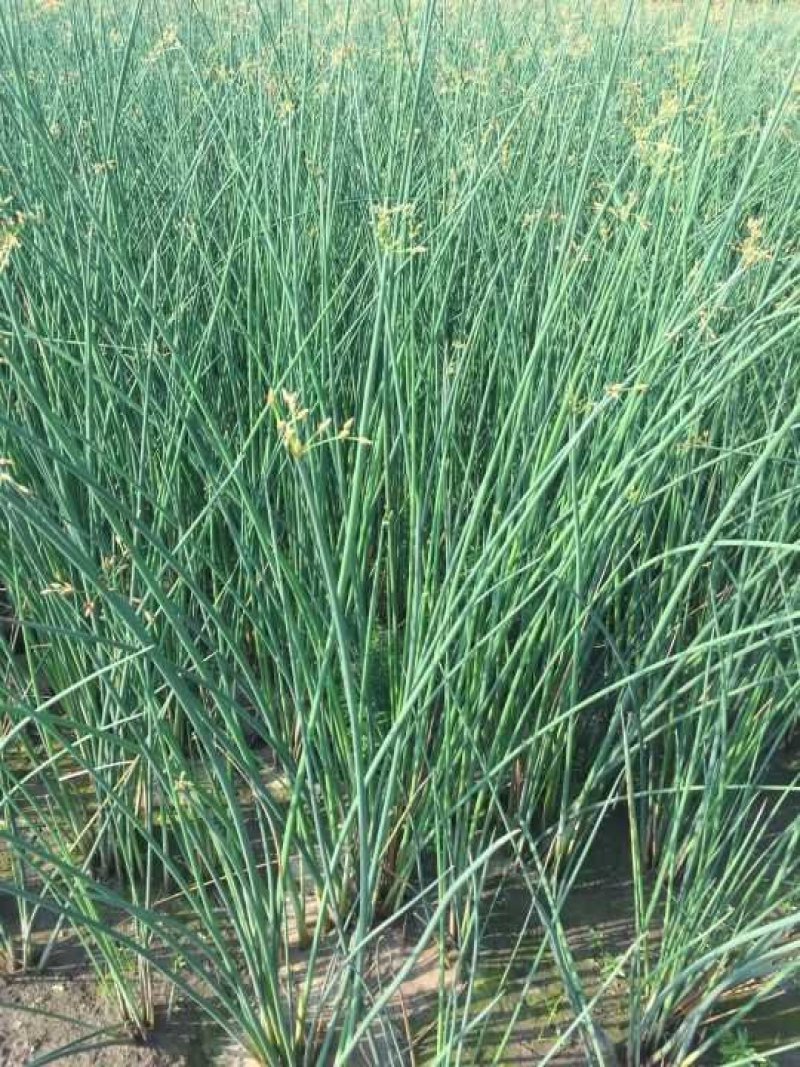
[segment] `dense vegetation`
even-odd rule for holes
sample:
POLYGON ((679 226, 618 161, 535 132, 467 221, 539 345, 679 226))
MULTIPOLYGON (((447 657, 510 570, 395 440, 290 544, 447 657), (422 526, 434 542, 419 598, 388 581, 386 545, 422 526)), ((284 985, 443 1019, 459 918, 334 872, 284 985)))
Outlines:
POLYGON ((589 4, 431 0, 175 4, 128 0, 7 0, 0 8, 0 751, 0 952, 10 971, 47 967, 65 934, 78 938, 128 1030, 145 1040, 165 1005, 188 999, 264 1064, 508 1062, 539 976, 557 974, 567 1011, 530 1062, 545 1062, 577 1038, 589 1063, 612 1062, 597 1008, 612 982, 625 991, 620 1050, 630 1064, 695 1062, 736 1035, 760 1002, 792 985, 800 963, 797 777, 790 767, 800 690, 800 193, 798 8, 791 4, 589 4), (564 908, 608 825, 615 819, 621 876, 630 880, 629 946, 598 986, 578 968, 564 908), (526 903, 491 990, 478 976, 498 900, 512 880, 526 903), (424 1010, 397 1000, 424 955, 437 976, 424 1010), (406 952, 376 986, 375 948, 403 922, 406 952))

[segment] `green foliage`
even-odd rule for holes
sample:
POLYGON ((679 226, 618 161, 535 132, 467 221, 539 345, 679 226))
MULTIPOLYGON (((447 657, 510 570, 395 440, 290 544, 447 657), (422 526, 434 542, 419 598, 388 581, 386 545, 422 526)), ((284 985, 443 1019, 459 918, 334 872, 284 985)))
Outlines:
POLYGON ((158 974, 265 1064, 404 1061, 404 998, 426 960, 435 971, 425 1049, 437 1063, 505 1055, 541 975, 555 968, 570 1015, 550 1053, 577 1036, 591 1061, 605 1062, 602 997, 622 987, 629 1062, 693 1063, 718 1040, 707 1022, 744 989, 748 1012, 798 972, 797 781, 785 757, 796 742, 800 688, 800 399, 800 204, 796 11, 794 7, 495 3, 193 4, 12 1, 0 10, 0 579, 12 624, 0 630, 0 877, 18 912, 5 954, 32 967, 38 915, 75 930, 130 1029, 148 1035, 158 974), (579 967, 565 909, 612 819, 623 827, 619 869, 632 884, 628 944, 592 987, 579 967), (510 866, 524 900, 491 998, 479 974, 496 922, 497 869, 510 866), (380 943, 404 921, 407 947, 391 976, 375 984, 380 943))
POLYGON ((768 1059, 756 1051, 750 1043, 747 1032, 744 1028, 738 1028, 725 1036, 720 1043, 721 1062, 725 1064, 744 1063, 756 1065, 769 1063, 768 1059))

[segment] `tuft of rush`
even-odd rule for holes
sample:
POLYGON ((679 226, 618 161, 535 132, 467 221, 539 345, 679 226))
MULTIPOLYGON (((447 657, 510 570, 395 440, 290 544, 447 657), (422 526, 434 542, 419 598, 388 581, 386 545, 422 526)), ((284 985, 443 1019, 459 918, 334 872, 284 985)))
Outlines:
POLYGON ((592 1064, 694 1064, 716 1054, 751 1056, 747 1026, 796 997, 800 966, 798 757, 800 689, 800 177, 797 4, 420 0, 312 3, 14 0, 0 9, 0 968, 28 974, 57 965, 63 934, 78 942, 121 1031, 147 1041, 163 1016, 186 1004, 263 1065, 551 1062, 570 1047, 592 1064))

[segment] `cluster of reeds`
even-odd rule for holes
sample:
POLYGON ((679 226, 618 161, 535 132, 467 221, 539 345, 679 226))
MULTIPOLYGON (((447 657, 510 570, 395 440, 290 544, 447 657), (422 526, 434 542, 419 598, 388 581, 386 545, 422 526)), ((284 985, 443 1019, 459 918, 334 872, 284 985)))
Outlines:
POLYGON ((760 1003, 792 986, 798 967, 798 827, 793 752, 800 694, 800 165, 796 6, 491 4, 466 2, 190 4, 54 1, 7 0, 0 12, 0 940, 9 971, 49 966, 65 936, 79 940, 131 1032, 145 1041, 165 1005, 189 1000, 263 1064, 508 1062, 542 976, 555 974, 566 1006, 532 1055, 542 1064, 576 1039, 592 1063, 613 1062, 599 1007, 612 986, 624 990, 618 1050, 631 1063, 692 1064, 740 1029, 760 1003), (620 881, 630 884, 627 948, 597 982, 581 970, 566 909, 612 820, 620 881), (503 965, 483 981, 499 902, 512 885, 520 906, 503 965))

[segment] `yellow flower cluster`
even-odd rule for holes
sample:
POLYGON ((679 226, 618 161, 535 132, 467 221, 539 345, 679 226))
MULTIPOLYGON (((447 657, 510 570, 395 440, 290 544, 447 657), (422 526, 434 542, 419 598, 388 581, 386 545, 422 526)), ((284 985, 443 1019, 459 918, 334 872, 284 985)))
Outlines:
POLYGON ((637 395, 645 394, 649 387, 647 383, 640 382, 629 386, 619 383, 613 383, 606 386, 604 391, 607 397, 614 400, 619 399, 626 393, 637 395))
POLYGON ((14 466, 13 462, 10 458, 4 457, 0 457, 0 487, 6 485, 21 495, 26 496, 31 496, 31 491, 28 487, 23 485, 16 481, 11 472, 14 466))
POLYGON ((116 172, 117 168, 117 163, 116 159, 109 159, 97 161, 92 164, 92 170, 95 176, 105 176, 116 172))
POLYGON ((177 28, 174 24, 166 26, 159 39, 154 43, 146 57, 146 61, 152 63, 156 62, 167 53, 178 49, 180 45, 177 28))
POLYGON ((740 266, 745 270, 750 269, 760 263, 768 261, 773 258, 771 251, 764 246, 763 219, 752 217, 746 220, 746 235, 738 247, 740 255, 740 266))
POLYGON ((72 583, 61 578, 56 578, 47 586, 41 590, 41 595, 55 595, 63 597, 68 597, 74 595, 76 591, 72 583))
POLYGON ((416 207, 415 203, 402 203, 391 206, 385 203, 372 208, 375 234, 379 248, 389 254, 411 256, 423 254, 427 250, 425 245, 417 243, 421 230, 421 225, 415 221, 416 207))
POLYGON ((286 390, 281 391, 280 401, 274 389, 269 389, 266 398, 267 406, 275 413, 278 435, 292 459, 299 461, 314 448, 335 441, 349 441, 367 446, 372 445, 369 440, 353 433, 355 420, 351 417, 339 428, 334 427, 332 419, 324 418, 309 435, 307 429, 310 413, 309 409, 301 406, 297 393, 286 390))
POLYGON ((22 244, 21 233, 25 225, 31 221, 37 221, 38 216, 20 211, 8 211, 12 198, 0 199, 0 275, 7 269, 13 254, 22 244))
POLYGON ((10 227, 0 230, 0 273, 3 273, 7 268, 14 251, 20 246, 21 242, 18 231, 14 228, 10 227))
POLYGON ((677 445, 677 452, 683 453, 698 449, 703 449, 709 447, 710 437, 710 433, 707 429, 691 435, 677 445))
POLYGON ((643 163, 650 168, 661 171, 673 162, 680 152, 675 135, 675 123, 682 110, 680 100, 674 91, 664 91, 661 96, 659 106, 655 114, 645 124, 633 127, 633 134, 637 152, 643 163))

